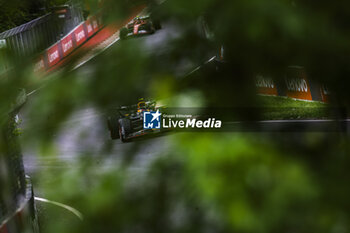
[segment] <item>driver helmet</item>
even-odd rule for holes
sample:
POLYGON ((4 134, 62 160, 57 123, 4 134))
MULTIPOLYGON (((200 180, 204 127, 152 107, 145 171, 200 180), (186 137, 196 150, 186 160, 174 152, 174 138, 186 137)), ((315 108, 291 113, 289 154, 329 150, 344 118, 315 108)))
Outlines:
POLYGON ((134 22, 138 24, 142 22, 141 21, 140 17, 136 17, 134 20, 134 22))
POLYGON ((146 107, 146 103, 143 98, 141 99, 139 99, 139 101, 137 105, 138 111, 138 112, 142 112, 145 111, 147 106, 146 107))

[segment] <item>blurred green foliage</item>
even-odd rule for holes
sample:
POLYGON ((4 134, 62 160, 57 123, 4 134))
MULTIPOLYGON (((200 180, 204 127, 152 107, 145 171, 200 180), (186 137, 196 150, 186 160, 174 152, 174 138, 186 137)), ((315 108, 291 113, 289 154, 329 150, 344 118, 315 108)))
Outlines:
POLYGON ((333 152, 339 155, 332 159, 338 162, 330 162, 322 151, 327 147, 323 145, 330 135, 318 134, 303 135, 302 142, 292 137, 301 135, 279 134, 274 135, 260 134, 182 134, 170 136, 166 142, 172 145, 152 166, 135 174, 130 170, 132 166, 120 167, 101 172, 97 166, 88 165, 86 157, 81 167, 77 167, 61 174, 43 171, 46 175, 39 178, 38 182, 42 183, 47 197, 68 203, 82 211, 86 219, 82 222, 73 217, 62 217, 68 214, 61 210, 53 209, 49 218, 44 221, 47 232, 165 232, 276 232, 280 231, 295 232, 324 232, 333 231, 338 232, 348 229, 347 198, 345 194, 346 170, 336 171, 341 168, 340 163, 348 163, 344 150, 349 151, 349 146, 343 147, 340 143, 328 142, 328 146, 335 145, 333 152), (282 136, 287 141, 277 140, 282 136), (317 142, 309 143, 317 138, 317 142), (66 221, 63 225, 62 218, 66 221))
POLYGON ((30 21, 41 16, 46 13, 50 12, 50 7, 59 5, 63 4, 67 2, 67 0, 14 0, 10 1, 2 0, 0 2, 0 32, 2 32, 10 29, 30 21))
MULTIPOLYGON (((135 154, 147 146, 147 141, 131 144, 131 149, 116 155, 121 157, 122 163, 112 164, 113 169, 100 169, 99 161, 107 159, 104 151, 95 154, 85 153, 77 154, 78 162, 73 168, 65 170, 43 169, 34 176, 36 189, 47 198, 69 204, 81 211, 85 217, 83 223, 54 207, 39 207, 43 232, 265 232, 346 232, 350 230, 348 208, 350 191, 347 178, 349 174, 349 136, 342 133, 270 133, 174 134, 166 137, 162 142, 170 146, 164 151, 154 152, 160 155, 139 173, 133 171, 135 154)), ((165 46, 155 47, 149 51, 147 45, 140 39, 121 41, 88 63, 88 71, 72 71, 68 68, 51 76, 49 82, 28 101, 26 131, 23 141, 33 145, 40 144, 42 157, 57 153, 54 141, 64 122, 76 111, 85 106, 91 106, 103 113, 111 106, 134 104, 140 96, 158 99, 175 99, 179 96, 195 97, 198 102, 210 106, 260 106, 253 87, 256 73, 269 73, 282 80, 287 65, 300 65, 306 68, 312 79, 328 85, 337 96, 340 103, 346 105, 349 99, 348 82, 349 68, 348 61, 350 35, 347 24, 350 3, 343 1, 332 2, 324 1, 252 0, 248 1, 216 0, 168 0, 161 5, 152 7, 153 14, 173 30, 165 46), (208 60, 221 45, 225 45, 226 58, 230 62, 218 71, 216 67, 188 76, 176 74, 184 63, 195 66, 208 60), (198 25, 202 16, 215 36, 215 40, 207 40, 198 25)), ((27 80, 37 80, 36 74, 30 74, 28 67, 16 63, 16 69, 0 84, 1 106, 6 106, 13 89, 18 86, 29 86, 27 80)), ((113 21, 130 12, 130 2, 106 0, 107 8, 107 19, 113 21)), ((107 143, 105 150, 111 151, 111 145, 107 143)))

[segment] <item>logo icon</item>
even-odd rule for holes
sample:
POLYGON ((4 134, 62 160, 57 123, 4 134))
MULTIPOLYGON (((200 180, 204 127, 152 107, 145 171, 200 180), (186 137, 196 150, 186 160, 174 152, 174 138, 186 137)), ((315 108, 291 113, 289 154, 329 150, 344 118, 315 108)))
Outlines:
POLYGON ((145 129, 160 129, 161 127, 161 114, 158 109, 156 112, 144 112, 143 119, 144 130, 145 129))

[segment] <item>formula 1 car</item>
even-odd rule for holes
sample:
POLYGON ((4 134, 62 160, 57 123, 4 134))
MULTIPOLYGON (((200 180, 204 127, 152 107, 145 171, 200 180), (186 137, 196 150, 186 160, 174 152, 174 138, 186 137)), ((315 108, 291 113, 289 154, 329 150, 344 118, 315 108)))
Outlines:
POLYGON ((156 32, 154 31, 161 29, 161 26, 158 20, 152 20, 150 16, 145 16, 143 17, 138 17, 134 18, 132 22, 130 23, 125 27, 120 30, 120 39, 126 39, 127 37, 140 35, 147 34, 152 34, 156 32))
POLYGON ((156 102, 152 101, 148 101, 140 100, 137 105, 127 106, 123 106, 119 108, 114 110, 109 116, 107 120, 109 132, 112 140, 120 138, 122 142, 127 142, 134 138, 145 135, 151 133, 160 132, 160 130, 150 129, 143 129, 143 112, 148 111, 156 111, 160 109, 156 106, 156 102))

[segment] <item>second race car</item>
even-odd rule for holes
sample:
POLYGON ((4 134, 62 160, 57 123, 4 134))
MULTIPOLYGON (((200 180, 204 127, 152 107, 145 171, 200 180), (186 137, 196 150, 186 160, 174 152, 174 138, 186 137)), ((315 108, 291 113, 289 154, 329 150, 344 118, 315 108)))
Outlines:
POLYGON ((134 18, 132 22, 130 23, 125 27, 120 30, 120 39, 126 39, 127 37, 141 35, 148 34, 152 34, 156 32, 154 31, 161 29, 161 26, 159 21, 158 20, 154 20, 149 16, 145 16, 143 17, 138 17, 134 18))

